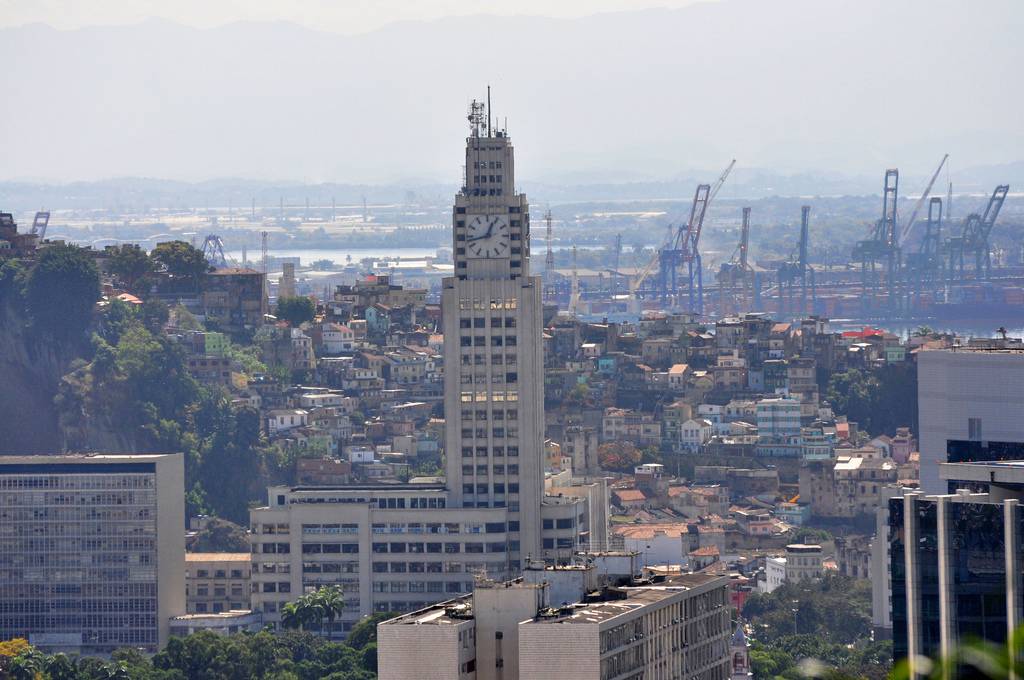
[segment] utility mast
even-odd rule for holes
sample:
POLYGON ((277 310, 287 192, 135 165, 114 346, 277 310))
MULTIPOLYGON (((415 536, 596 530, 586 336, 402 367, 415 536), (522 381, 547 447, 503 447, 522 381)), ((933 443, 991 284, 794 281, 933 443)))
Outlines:
POLYGON ((268 231, 261 231, 261 247, 262 269, 265 276, 268 272, 268 231))
POLYGON ((268 231, 261 231, 261 248, 262 270, 264 275, 263 284, 263 295, 265 299, 269 297, 268 266, 268 246, 267 248, 268 235, 268 231))
POLYGON ((614 257, 613 262, 614 270, 612 276, 612 293, 617 295, 618 288, 620 264, 622 251, 622 237, 621 233, 617 233, 615 238, 614 249, 614 257))
POLYGON ((552 217, 550 209, 548 209, 545 215, 546 231, 546 253, 545 266, 546 274, 550 277, 551 273, 554 269, 554 259, 552 245, 553 236, 552 221, 552 217))
POLYGON ((577 249, 574 243, 572 251, 572 266, 571 289, 569 308, 569 312, 574 318, 577 313, 580 294, 577 261, 577 249))

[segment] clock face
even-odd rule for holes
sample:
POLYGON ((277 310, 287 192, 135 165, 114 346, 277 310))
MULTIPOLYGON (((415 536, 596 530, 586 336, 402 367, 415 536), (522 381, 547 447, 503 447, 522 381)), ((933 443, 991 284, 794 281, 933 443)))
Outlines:
POLYGON ((509 224, 505 216, 495 215, 476 215, 468 220, 467 224, 466 245, 466 253, 469 258, 504 258, 510 256, 510 233, 509 224))

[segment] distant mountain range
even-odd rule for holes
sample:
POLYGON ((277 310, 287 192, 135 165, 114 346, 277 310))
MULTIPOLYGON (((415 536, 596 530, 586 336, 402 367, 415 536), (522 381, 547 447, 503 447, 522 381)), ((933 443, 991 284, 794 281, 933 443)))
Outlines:
MULTIPOLYGON (((243 213, 250 209, 253 200, 260 209, 275 208, 282 200, 287 206, 303 206, 308 198, 313 206, 360 206, 364 199, 370 204, 395 203, 446 206, 459 187, 457 183, 392 183, 370 184, 278 182, 227 178, 197 182, 143 178, 118 178, 85 182, 51 183, 0 180, 0 211, 28 212, 40 209, 107 209, 118 211, 145 208, 231 208, 243 213)), ((570 183, 523 181, 520 186, 535 206, 638 201, 648 204, 659 201, 690 202, 697 184, 713 182, 721 170, 709 171, 659 181, 589 182, 570 183)), ((737 167, 721 190, 720 199, 757 199, 770 197, 855 196, 881 195, 882 170, 877 177, 806 173, 790 175, 764 170, 737 167)), ((988 194, 996 184, 1009 183, 1013 192, 1024 191, 1024 162, 973 168, 956 172, 955 193, 988 194)), ((930 175, 901 175, 901 197, 916 196, 922 191, 930 175)), ((946 196, 945 174, 937 182, 932 195, 946 196)))
POLYGON ((599 192, 691 192, 694 179, 712 180, 733 156, 740 160, 729 190, 792 193, 877 192, 884 167, 899 166, 910 177, 926 177, 944 152, 952 154, 954 182, 988 184, 1022 174, 1024 88, 1018 87, 1024 7, 1018 0, 723 0, 681 8, 606 14, 576 19, 472 17, 395 24, 361 36, 343 36, 280 23, 239 23, 202 31, 165 22, 59 31, 39 24, 0 30, 0 89, 7 97, 0 111, 0 179, 58 182, 137 176, 195 181, 225 176, 314 186, 326 182, 443 188, 446 194, 460 182, 466 104, 492 83, 495 119, 507 124, 517 146, 518 179, 553 187, 552 199, 599 192))

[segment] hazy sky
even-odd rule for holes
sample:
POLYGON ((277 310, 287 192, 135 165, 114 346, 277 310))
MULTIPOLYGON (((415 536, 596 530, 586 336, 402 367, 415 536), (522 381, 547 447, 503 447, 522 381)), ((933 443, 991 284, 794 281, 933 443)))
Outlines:
POLYGON ((517 144, 517 177, 546 182, 620 182, 715 174, 734 157, 744 169, 876 176, 890 166, 923 177, 948 152, 955 171, 1024 161, 1024 89, 1016 86, 1024 56, 1024 0, 340 0, 0 0, 0 89, 10 100, 0 111, 0 178, 80 180, 129 176, 196 180, 231 177, 318 182, 459 182, 468 101, 494 85, 496 114, 507 121, 517 144))
POLYGON ((0 0, 0 26, 14 26, 38 22, 61 28, 132 23, 151 18, 161 18, 192 26, 205 28, 235 21, 287 21, 322 30, 348 34, 366 32, 397 21, 438 19, 444 17, 478 14, 509 15, 532 15, 568 18, 604 12, 659 7, 681 7, 699 0, 550 0, 174 0, 170 2, 166 0, 0 0))

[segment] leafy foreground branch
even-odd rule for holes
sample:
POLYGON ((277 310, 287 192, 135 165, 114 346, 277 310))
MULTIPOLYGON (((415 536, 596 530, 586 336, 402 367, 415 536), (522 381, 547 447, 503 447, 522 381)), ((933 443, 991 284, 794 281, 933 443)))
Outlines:
POLYGON ((0 680, 249 680, 374 680, 377 668, 376 625, 389 615, 376 615, 366 618, 354 627, 345 643, 333 643, 308 632, 290 630, 276 635, 267 632, 220 635, 206 631, 171 640, 166 648, 151 658, 131 649, 118 650, 110 660, 69 657, 63 654, 47 655, 30 646, 25 640, 0 641, 0 680))

